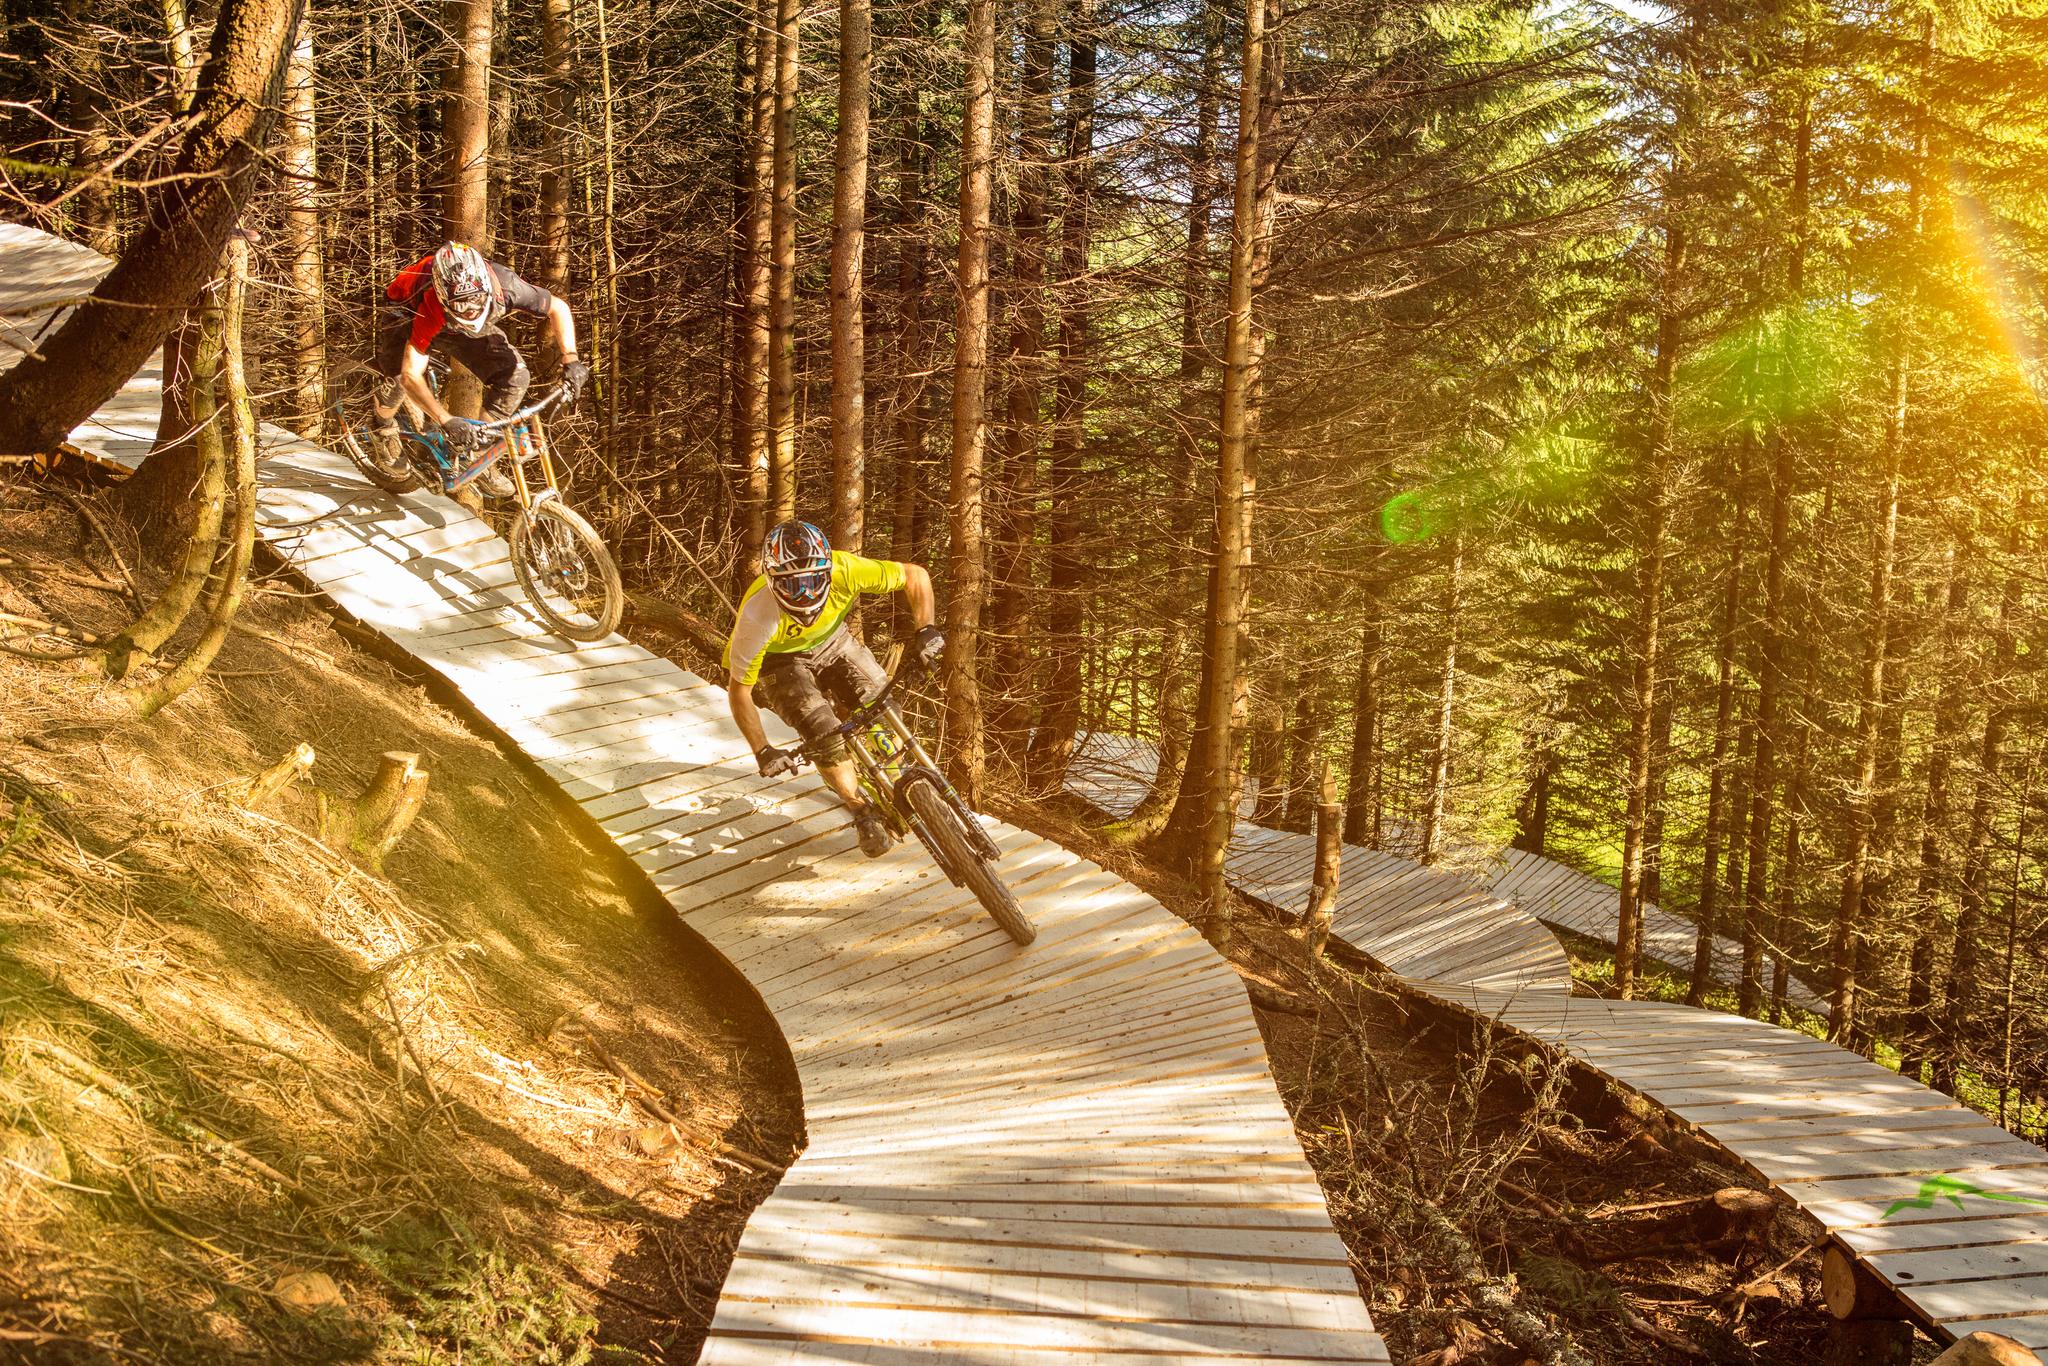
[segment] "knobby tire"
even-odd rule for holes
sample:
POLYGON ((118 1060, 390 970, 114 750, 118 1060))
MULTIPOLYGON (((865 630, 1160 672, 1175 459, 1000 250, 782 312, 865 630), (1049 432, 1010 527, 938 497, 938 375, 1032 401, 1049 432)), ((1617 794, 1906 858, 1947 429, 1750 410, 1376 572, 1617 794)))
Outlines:
POLYGON ((510 541, 514 570, 528 598, 553 629, 569 639, 584 642, 598 641, 614 631, 623 613, 624 597, 618 568, 595 530, 579 513, 551 499, 526 510, 514 521, 510 541), (565 611, 559 581, 562 575, 579 571, 549 560, 551 550, 571 548, 580 562, 580 572, 586 580, 565 611))
POLYGON ((975 848, 967 831, 961 827, 958 813, 942 793, 927 780, 908 784, 908 798, 923 824, 945 850, 945 861, 951 865, 1004 932, 1019 946, 1028 945, 1035 939, 1035 928, 995 868, 975 848))

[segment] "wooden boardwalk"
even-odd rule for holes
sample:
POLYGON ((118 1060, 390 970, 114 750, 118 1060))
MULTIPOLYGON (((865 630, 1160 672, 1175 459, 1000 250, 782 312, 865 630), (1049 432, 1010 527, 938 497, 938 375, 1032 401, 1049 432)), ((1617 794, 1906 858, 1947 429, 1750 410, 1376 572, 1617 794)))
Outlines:
MULTIPOLYGON (((1400 976, 1419 982, 1562 994, 1570 991, 1570 962, 1554 936, 1530 915, 1452 871, 1425 867, 1394 854, 1345 845, 1332 931, 1400 976)), ((1282 909, 1298 910, 1308 902, 1315 846, 1311 836, 1267 829, 1240 818, 1227 856, 1226 876, 1241 891, 1282 909)), ((1158 760, 1151 744, 1097 732, 1082 738, 1065 781, 1069 789, 1100 809, 1122 816, 1134 808, 1149 788, 1158 760)))
MULTIPOLYGON (((1024 831, 990 820, 1010 880, 1040 933, 1021 951, 912 844, 876 861, 859 855, 849 823, 815 777, 764 783, 725 711, 724 692, 618 636, 576 648, 539 628, 514 587, 507 547, 487 524, 439 495, 388 496, 362 482, 346 459, 266 427, 261 473, 265 541, 341 609, 447 679, 480 715, 536 762, 758 989, 786 1034, 801 1076, 809 1146, 746 1227, 701 1360, 717 1364, 787 1362, 1160 1363, 1217 1360, 1380 1363, 1388 1360, 1268 1070, 1260 1035, 1239 980, 1193 930, 1118 877, 1024 831)), ((76 249, 0 224, 0 303, 16 338, 34 335, 23 281, 46 273, 52 300, 90 275, 76 249)), ((130 464, 146 451, 158 397, 148 373, 71 438, 93 458, 130 464)))
MULTIPOLYGON (((1479 925, 1537 921, 1612 945, 1618 934, 1618 893, 1613 887, 1552 859, 1513 848, 1505 850, 1473 879, 1450 871, 1437 876, 1459 878, 1477 901, 1452 910, 1454 917, 1479 925), (1497 911, 1479 909, 1486 902, 1505 902, 1524 914, 1503 919, 1497 911)), ((1097 733, 1081 737, 1067 786, 1105 811, 1120 815, 1134 808, 1149 788, 1157 764, 1153 745, 1126 736, 1097 733)), ((1645 907, 1643 929, 1645 956, 1689 974, 1694 958, 1697 931, 1692 923, 1650 904, 1645 907)), ((1381 862, 1412 872, 1418 865, 1400 855, 1347 846, 1344 878, 1352 878, 1355 856, 1373 854, 1357 861, 1365 878, 1394 876, 1381 862)), ((1729 985, 1740 979, 1741 945, 1719 934, 1712 939, 1712 977, 1729 985)), ((1513 941, 1518 952, 1503 957, 1502 967, 1509 972, 1538 965, 1555 941, 1546 935, 1541 942, 1519 932, 1513 941)), ((1788 986, 1788 998, 1807 1009, 1822 1013, 1826 1003, 1795 977, 1788 986)), ((1408 960, 1373 953, 1389 966, 1419 980, 1441 980, 1430 971, 1409 971, 1408 960)), ((1291 906, 1292 883, 1271 888, 1278 897, 1247 883, 1245 891, 1291 906)), ((1249 845, 1262 828, 1243 820, 1235 838, 1249 845)), ((1367 937, 1353 943, 1377 942, 1378 925, 1354 922, 1352 928, 1367 937)), ((1340 917, 1364 894, 1347 892, 1340 881, 1340 917)), ((1307 872, 1299 874, 1300 895, 1306 897, 1307 872)), ((1264 830, 1266 837, 1305 839, 1264 830)), ((1374 894, 1383 918, 1388 905, 1374 894)), ((1241 805, 1240 816, 1249 817, 1249 801, 1241 805)))
POLYGON ((2048 1347, 2048 1151, 2015 1136, 1950 1098, 1833 1045, 1764 1022, 1677 1005, 1581 998, 1551 999, 1429 985, 1426 992, 1571 1052, 1721 1150, 1776 1193, 1820 1222, 1838 1245, 1885 1281, 1922 1325, 1942 1338, 1982 1329, 2010 1336, 2040 1354, 2048 1347))
MULTIPOLYGON (((1347 887, 1359 850, 1347 848, 1335 932, 1403 976, 1411 989, 1574 1055, 1717 1148, 1766 1186, 1819 1221, 1836 1242, 1895 1290, 1902 1304, 1938 1338, 1984 1329, 2012 1337, 2039 1353, 2048 1352, 2048 1153, 1941 1094, 1838 1047, 1764 1022, 1677 1005, 1582 998, 1523 976, 1522 942, 1504 930, 1466 940, 1477 950, 1498 943, 1507 990, 1491 984, 1486 958, 1430 963, 1428 976, 1398 967, 1408 942, 1410 887, 1457 877, 1385 855, 1410 871, 1406 881, 1366 862, 1361 887, 1347 887)), ((1227 868, 1234 886, 1286 910, 1304 907, 1314 851, 1311 839, 1239 822, 1227 868)), ((1108 811, 1128 812, 1150 784, 1151 748, 1121 737, 1092 736, 1079 751, 1068 787, 1108 811)), ((1531 866, 1523 900, 1481 894, 1492 910, 1469 911, 1448 891, 1441 903, 1500 927, 1537 912, 1527 900, 1552 896, 1559 914, 1575 914, 1579 885, 1531 866)))

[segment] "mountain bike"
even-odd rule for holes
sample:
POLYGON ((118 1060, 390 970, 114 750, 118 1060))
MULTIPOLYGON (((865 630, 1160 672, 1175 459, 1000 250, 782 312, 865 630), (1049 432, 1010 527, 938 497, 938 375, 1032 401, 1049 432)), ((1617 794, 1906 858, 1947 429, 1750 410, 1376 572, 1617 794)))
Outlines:
POLYGON ((954 886, 967 886, 1006 934, 1019 946, 1031 944, 1037 931, 995 868, 1002 855, 981 822, 949 782, 919 740, 894 700, 895 691, 918 669, 904 667, 892 655, 888 681, 876 695, 849 713, 836 731, 848 739, 862 792, 898 838, 914 833, 954 886))
POLYGON ((439 431, 422 431, 406 408, 400 410, 401 449, 396 459, 387 459, 366 423, 346 430, 342 440, 347 455, 373 484, 390 493, 404 493, 428 486, 449 494, 475 482, 495 496, 512 498, 518 506, 509 535, 514 571, 531 604, 554 630, 571 640, 599 641, 616 628, 625 604, 618 568, 593 526, 561 500, 554 465, 539 416, 567 396, 567 385, 559 385, 537 402, 505 418, 479 425, 496 439, 462 464, 439 431))

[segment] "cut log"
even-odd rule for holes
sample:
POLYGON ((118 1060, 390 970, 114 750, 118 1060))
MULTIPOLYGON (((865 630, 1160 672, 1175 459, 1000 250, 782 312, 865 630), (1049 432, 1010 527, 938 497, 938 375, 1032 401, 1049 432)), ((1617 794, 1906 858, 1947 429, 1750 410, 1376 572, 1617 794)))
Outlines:
POLYGON ((2040 1358, 2032 1351, 2015 1340, 1995 1333, 1977 1331, 1959 1339, 1932 1362, 1930 1366, 2039 1366, 2040 1358))
POLYGON ((250 779, 239 804, 248 809, 258 809, 284 788, 305 778, 315 761, 315 752, 309 744, 302 742, 250 779))
POLYGON ((1828 1310, 1838 1321, 1900 1319, 1906 1316, 1896 1293, 1890 1285, 1838 1245, 1830 1245, 1824 1256, 1822 1268, 1822 1291, 1828 1310))
POLYGON ((1829 1341, 1822 1359, 1823 1366, 1910 1366, 1914 1355, 1915 1332, 1911 1323, 1890 1319, 1866 1319, 1851 1321, 1838 1321, 1830 1325, 1829 1341))
POLYGON ((1618 1211, 1587 1229, 1588 1255, 1597 1262, 1618 1261, 1677 1248, 1703 1249, 1732 1260, 1766 1238, 1777 1213, 1777 1202, 1767 1193, 1744 1187, 1728 1187, 1696 1199, 1678 1200, 1618 1211))

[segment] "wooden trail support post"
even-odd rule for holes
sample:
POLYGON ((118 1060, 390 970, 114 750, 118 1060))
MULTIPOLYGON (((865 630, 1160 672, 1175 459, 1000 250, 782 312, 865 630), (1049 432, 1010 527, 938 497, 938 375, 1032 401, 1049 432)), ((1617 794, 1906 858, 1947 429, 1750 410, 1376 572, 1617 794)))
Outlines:
MULTIPOLYGON (((1914 1331, 1892 1287, 1841 1247, 1830 1245, 1821 1264, 1823 1299, 1833 1320, 1825 1366, 1907 1366, 1913 1359, 1914 1331)), ((2038 1366, 2039 1357, 2015 1340, 1994 1333, 1974 1332, 1952 1344, 1936 1361, 1933 1366, 2038 1366)))
POLYGON ((1336 800, 1334 775, 1326 757, 1319 762, 1317 805, 1315 811, 1316 850, 1312 886, 1308 904, 1303 914, 1305 960, 1310 973, 1316 971, 1331 931, 1341 872, 1343 810, 1336 800))

